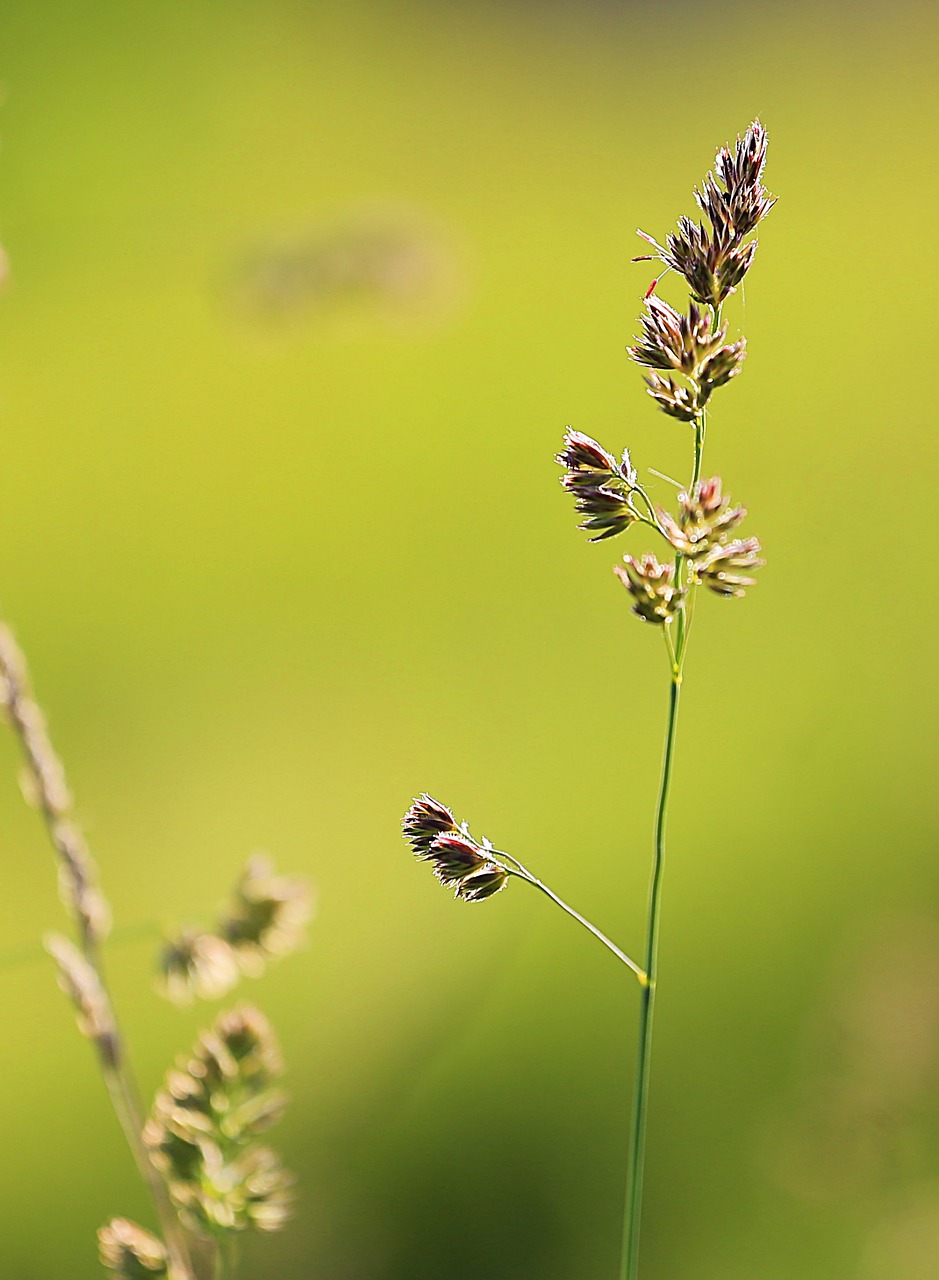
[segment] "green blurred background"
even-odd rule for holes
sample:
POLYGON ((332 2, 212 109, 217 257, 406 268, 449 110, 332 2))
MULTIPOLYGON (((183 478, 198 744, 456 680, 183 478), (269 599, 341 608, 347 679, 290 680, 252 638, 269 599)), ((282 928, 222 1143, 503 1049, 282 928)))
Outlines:
MULTIPOLYGON (((280 1028, 295 1102, 278 1142, 300 1182, 291 1229, 246 1248, 243 1276, 336 1280, 608 1280, 617 1262, 637 990, 604 952, 522 885, 475 910, 453 904, 408 856, 397 823, 413 792, 427 788, 537 871, 631 950, 641 937, 666 690, 663 654, 609 574, 620 547, 586 545, 551 460, 567 422, 665 472, 687 473, 687 439, 649 404, 624 353, 650 270, 629 264, 637 224, 661 236, 684 211, 718 146, 760 113, 771 133, 767 185, 780 195, 734 318, 751 340, 745 376, 719 397, 706 462, 747 505, 770 562, 746 602, 701 601, 687 676, 668 868, 644 1237, 644 1280, 933 1280, 939 1273, 939 867, 935 845, 934 363, 939 17, 930 5, 523 3, 458 0, 5 1, 0 19, 0 233, 12 266, 0 309, 0 606, 26 649, 124 937, 110 948, 114 986, 148 1093, 209 1011, 178 1014, 153 995, 149 977, 160 925, 209 918, 248 854, 259 848, 316 883, 320 902, 308 949, 247 990, 280 1028)), ((0 1270, 5 1280, 97 1277, 94 1229, 114 1213, 152 1220, 93 1066, 36 939, 61 923, 50 854, 17 789, 15 744, 0 736, 2 1095, 0 1270)))

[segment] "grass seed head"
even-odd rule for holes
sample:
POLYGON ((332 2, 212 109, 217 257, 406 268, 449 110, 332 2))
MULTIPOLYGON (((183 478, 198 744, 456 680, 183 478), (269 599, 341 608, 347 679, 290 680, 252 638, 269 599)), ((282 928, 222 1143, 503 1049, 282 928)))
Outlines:
POLYGON ((656 253, 637 260, 657 259, 684 277, 696 301, 719 307, 741 282, 752 264, 757 246, 756 240, 745 240, 774 206, 775 200, 761 184, 766 159, 767 135, 760 121, 756 120, 734 146, 719 149, 713 170, 695 192, 695 200, 710 226, 685 216, 678 220, 677 229, 667 235, 664 248, 643 231, 639 234, 656 248, 656 253))
POLYGON ((591 483, 602 484, 612 481, 619 474, 615 458, 596 441, 584 433, 568 428, 565 434, 564 447, 556 457, 557 463, 571 472, 585 472, 591 474, 591 483))
POLYGON ((677 522, 671 514, 661 509, 657 510, 659 522, 672 546, 688 559, 701 558, 716 546, 726 543, 728 534, 743 520, 747 513, 745 507, 731 507, 729 497, 722 494, 720 476, 697 482, 690 494, 683 492, 679 494, 679 516, 677 522))
POLYGON ((486 856, 480 846, 468 836, 462 834, 438 836, 423 856, 426 861, 432 862, 434 874, 441 883, 448 887, 457 887, 458 896, 460 882, 467 876, 484 868, 488 865, 486 856))
POLYGON ((714 390, 726 384, 740 373, 746 354, 746 339, 742 338, 735 342, 721 347, 710 357, 704 361, 699 371, 699 382, 700 386, 699 401, 704 405, 714 390))
POLYGON ((663 375, 653 372, 645 377, 647 392, 656 402, 660 409, 669 416, 688 423, 693 423, 701 411, 697 386, 687 387, 677 382, 672 375, 663 375))
POLYGON ((645 301, 645 310, 640 319, 642 337, 635 346, 627 348, 628 355, 637 363, 649 368, 667 371, 675 370, 694 377, 703 364, 719 350, 726 334, 726 324, 714 329, 710 313, 704 312, 693 302, 689 305, 688 315, 681 314, 653 293, 645 301))
POLYGON ((162 994, 178 1005, 186 1005, 197 999, 213 1000, 222 997, 237 984, 241 972, 235 953, 227 941, 213 934, 185 928, 163 947, 159 961, 158 986, 162 994))
POLYGON ((402 820, 403 835, 418 858, 426 857, 428 850, 439 835, 459 832, 458 824, 450 810, 425 793, 414 800, 402 820))
POLYGON ((504 868, 494 863, 488 863, 461 881, 457 889, 457 897, 466 902, 480 902, 493 896, 504 888, 508 880, 508 873, 504 868))
POLYGON ((698 205, 715 226, 726 226, 738 239, 748 235, 768 214, 777 200, 761 185, 767 150, 767 133, 757 118, 742 137, 738 137, 732 150, 725 146, 718 150, 713 171, 705 179, 702 190, 694 192, 698 205))
POLYGON ((434 875, 445 887, 454 889, 456 898, 468 902, 482 901, 500 891, 507 882, 509 873, 497 860, 489 841, 479 842, 470 834, 466 825, 458 826, 450 810, 425 793, 412 803, 402 822, 404 835, 418 859, 431 864, 434 875))
POLYGON ((695 301, 718 307, 734 292, 750 268, 757 248, 756 239, 742 244, 721 228, 709 232, 704 225, 684 216, 678 220, 678 230, 668 234, 661 258, 666 265, 684 277, 695 301))
POLYGON ((298 879, 277 874, 270 860, 263 856, 257 855, 250 859, 236 888, 233 903, 228 913, 219 923, 219 936, 231 947, 242 970, 252 976, 258 976, 269 960, 286 957, 301 945, 307 924, 312 914, 312 897, 308 886, 298 879))
POLYGON ((118 1218, 113 1220, 99 1230, 98 1237, 100 1262, 119 1280, 159 1280, 168 1276, 168 1262, 166 1250, 158 1239, 128 1219, 118 1218))
POLYGON ((589 541, 598 542, 625 532, 638 518, 624 493, 602 488, 578 488, 576 492, 575 511, 586 518, 578 525, 580 530, 593 534, 589 541))
POLYGON ((714 547, 704 558, 693 565, 694 579, 722 597, 743 597, 746 589, 754 585, 756 580, 748 574, 766 563, 760 557, 761 545, 758 539, 751 537, 714 547))
POLYGON ((627 555, 624 559, 624 566, 614 566, 614 571, 633 598, 633 612, 642 619, 655 625, 670 623, 684 605, 686 592, 676 587, 674 566, 670 564, 660 564, 653 555, 647 553, 639 560, 627 555))
POLYGON ((75 944, 61 935, 50 934, 44 939, 46 949, 56 963, 60 988, 69 997, 75 1008, 80 1032, 94 1042, 104 1060, 112 1066, 117 1064, 119 1056, 119 1042, 108 999, 96 970, 75 944))
POLYGON ((201 1034, 189 1058, 168 1074, 163 1087, 158 1093, 143 1135, 154 1164, 164 1177, 173 1201, 189 1227, 208 1234, 221 1230, 273 1230, 285 1220, 290 1180, 273 1151, 256 1145, 257 1136, 281 1118, 285 1104, 284 1096, 273 1087, 282 1070, 279 1051, 268 1023, 256 1009, 242 1007, 220 1016, 209 1030, 201 1034))
POLYGON ((583 433, 567 429, 563 449, 556 457, 557 463, 566 469, 560 483, 575 497, 575 511, 585 518, 578 528, 594 535, 590 540, 596 542, 622 533, 638 518, 629 501, 629 495, 636 485, 638 477, 626 449, 621 464, 596 441, 583 433))

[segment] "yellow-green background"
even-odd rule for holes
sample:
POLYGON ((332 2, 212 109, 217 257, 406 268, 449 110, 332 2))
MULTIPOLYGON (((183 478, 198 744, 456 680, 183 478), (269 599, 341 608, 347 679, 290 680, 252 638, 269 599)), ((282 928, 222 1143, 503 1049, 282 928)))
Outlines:
MULTIPOLYGON (((608 955, 523 885, 473 910, 450 902, 401 844, 397 822, 413 792, 427 788, 527 862, 632 950, 640 944, 667 675, 658 638, 633 619, 609 569, 624 544, 585 545, 551 460, 567 422, 661 470, 686 474, 688 439, 647 401, 624 353, 650 270, 630 265, 636 224, 664 235, 722 143, 760 111, 772 134, 767 183, 780 195, 734 318, 751 340, 746 370, 715 407, 706 462, 747 505, 770 562, 745 602, 700 601, 689 663, 671 827, 646 1200, 643 1280, 932 1280, 939 1271, 939 867, 935 839, 935 347, 939 19, 929 5, 509 3, 258 0, 7 0, 0 18, 0 234, 13 266, 0 307, 0 607, 25 644, 120 926, 136 935, 110 951, 115 990, 148 1092, 209 1011, 177 1014, 149 988, 156 929, 177 919, 208 920, 244 858, 260 847, 316 883, 320 906, 308 949, 249 990, 281 1031, 295 1104, 277 1139, 300 1182, 296 1219, 283 1236, 250 1242, 243 1277, 327 1280, 604 1280, 615 1275, 637 991, 608 955), (304 236, 365 210, 412 220, 440 260, 423 309, 327 297, 280 321, 233 306, 226 282, 251 247, 304 236)), ((17 791, 15 748, 0 738, 1 1006, 0 1272, 6 1280, 96 1277, 94 1230, 110 1214, 151 1218, 91 1062, 36 940, 61 922, 50 853, 17 791)))

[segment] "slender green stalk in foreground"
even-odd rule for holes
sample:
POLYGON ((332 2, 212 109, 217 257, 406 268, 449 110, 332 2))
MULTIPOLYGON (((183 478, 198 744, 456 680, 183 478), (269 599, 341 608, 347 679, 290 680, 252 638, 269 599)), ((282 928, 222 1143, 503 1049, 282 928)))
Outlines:
POLYGON ((499 893, 513 876, 535 886, 584 927, 633 972, 640 984, 638 1052, 628 1155, 621 1280, 637 1280, 652 1041, 668 803, 674 763, 680 696, 694 604, 700 586, 725 599, 741 597, 755 581, 749 574, 762 564, 758 539, 731 537, 747 512, 731 505, 718 477, 702 478, 708 404, 713 393, 739 375, 745 354, 746 339, 730 340, 721 309, 751 267, 758 242, 750 236, 775 202, 762 185, 767 139, 762 125, 756 120, 733 148, 720 148, 713 169, 694 196, 706 222, 682 218, 663 246, 640 231, 655 252, 636 261, 654 260, 686 281, 691 296, 685 313, 655 295, 661 273, 645 293, 641 335, 627 353, 646 370, 647 392, 665 414, 693 430, 692 477, 688 489, 679 492, 677 517, 653 504, 626 449, 621 460, 585 433, 568 429, 558 463, 566 470, 561 483, 574 497, 582 528, 598 543, 637 527, 651 528, 666 541, 669 558, 661 564, 652 553, 626 557, 613 569, 630 595, 633 614, 662 633, 669 661, 669 698, 662 772, 656 807, 654 849, 643 968, 510 855, 474 838, 444 805, 425 794, 415 800, 403 819, 404 834, 417 858, 430 864, 439 880, 465 902, 480 902, 499 893))
POLYGON ((624 1280, 633 1280, 638 1274, 639 1245, 654 1010, 657 974, 657 958, 665 848, 665 826, 677 728, 681 683, 681 674, 673 674, 670 685, 666 736, 655 827, 654 858, 650 891, 646 954, 647 981, 641 992, 637 1060, 627 1170, 627 1192, 621 1274, 624 1280))
MULTIPOLYGON (((663 629, 670 665, 669 696, 663 757, 655 819, 653 860, 647 918, 645 964, 646 980, 640 998, 637 1059, 628 1153, 626 1199, 621 1269, 621 1280, 637 1280, 638 1271, 644 1167, 661 910, 667 813, 676 742, 681 688, 691 618, 683 609, 677 618, 678 642, 673 646, 667 624, 663 629)), ((700 481, 706 425, 706 408, 702 410, 695 424, 692 493, 700 481)), ((676 551, 675 580, 681 585, 685 558, 681 551, 676 551)), ((713 307, 712 314, 715 330, 720 324, 720 311, 713 307)))
POLYGON ((517 876, 538 889, 596 938, 636 975, 641 985, 647 985, 647 973, 593 924, 563 900, 542 881, 535 876, 515 858, 505 852, 492 850, 490 856, 501 862, 508 862, 513 865, 507 869, 510 875, 517 876))

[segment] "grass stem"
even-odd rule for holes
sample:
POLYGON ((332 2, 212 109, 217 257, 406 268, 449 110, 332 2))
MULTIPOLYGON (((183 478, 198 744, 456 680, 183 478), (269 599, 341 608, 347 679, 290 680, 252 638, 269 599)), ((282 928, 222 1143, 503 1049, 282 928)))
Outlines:
MULTIPOLYGON (((678 614, 676 643, 673 647, 666 627, 665 638, 671 661, 671 675, 663 761, 655 819, 654 848, 646 933, 645 980, 642 986, 639 1019, 636 1074, 627 1166, 627 1186, 621 1268, 621 1280, 637 1280, 638 1274, 645 1147, 647 1123, 662 886, 665 854, 665 832, 678 720, 678 714, 684 662, 692 617, 683 610, 678 614)), ((708 413, 703 407, 694 424, 694 445, 692 479, 689 491, 693 492, 701 477, 708 413)), ((685 557, 678 551, 675 564, 675 582, 682 586, 685 557)), ((720 325, 720 309, 712 308, 714 328, 720 325)))
POLYGON ((622 1280, 637 1280, 638 1268, 645 1144, 647 1122, 653 1022, 657 972, 657 959, 665 849, 665 827, 677 728, 681 684, 679 672, 671 681, 664 753, 655 824, 654 856, 648 910, 645 969, 646 979, 641 994, 636 1076, 627 1172, 627 1193, 621 1271, 622 1280))

